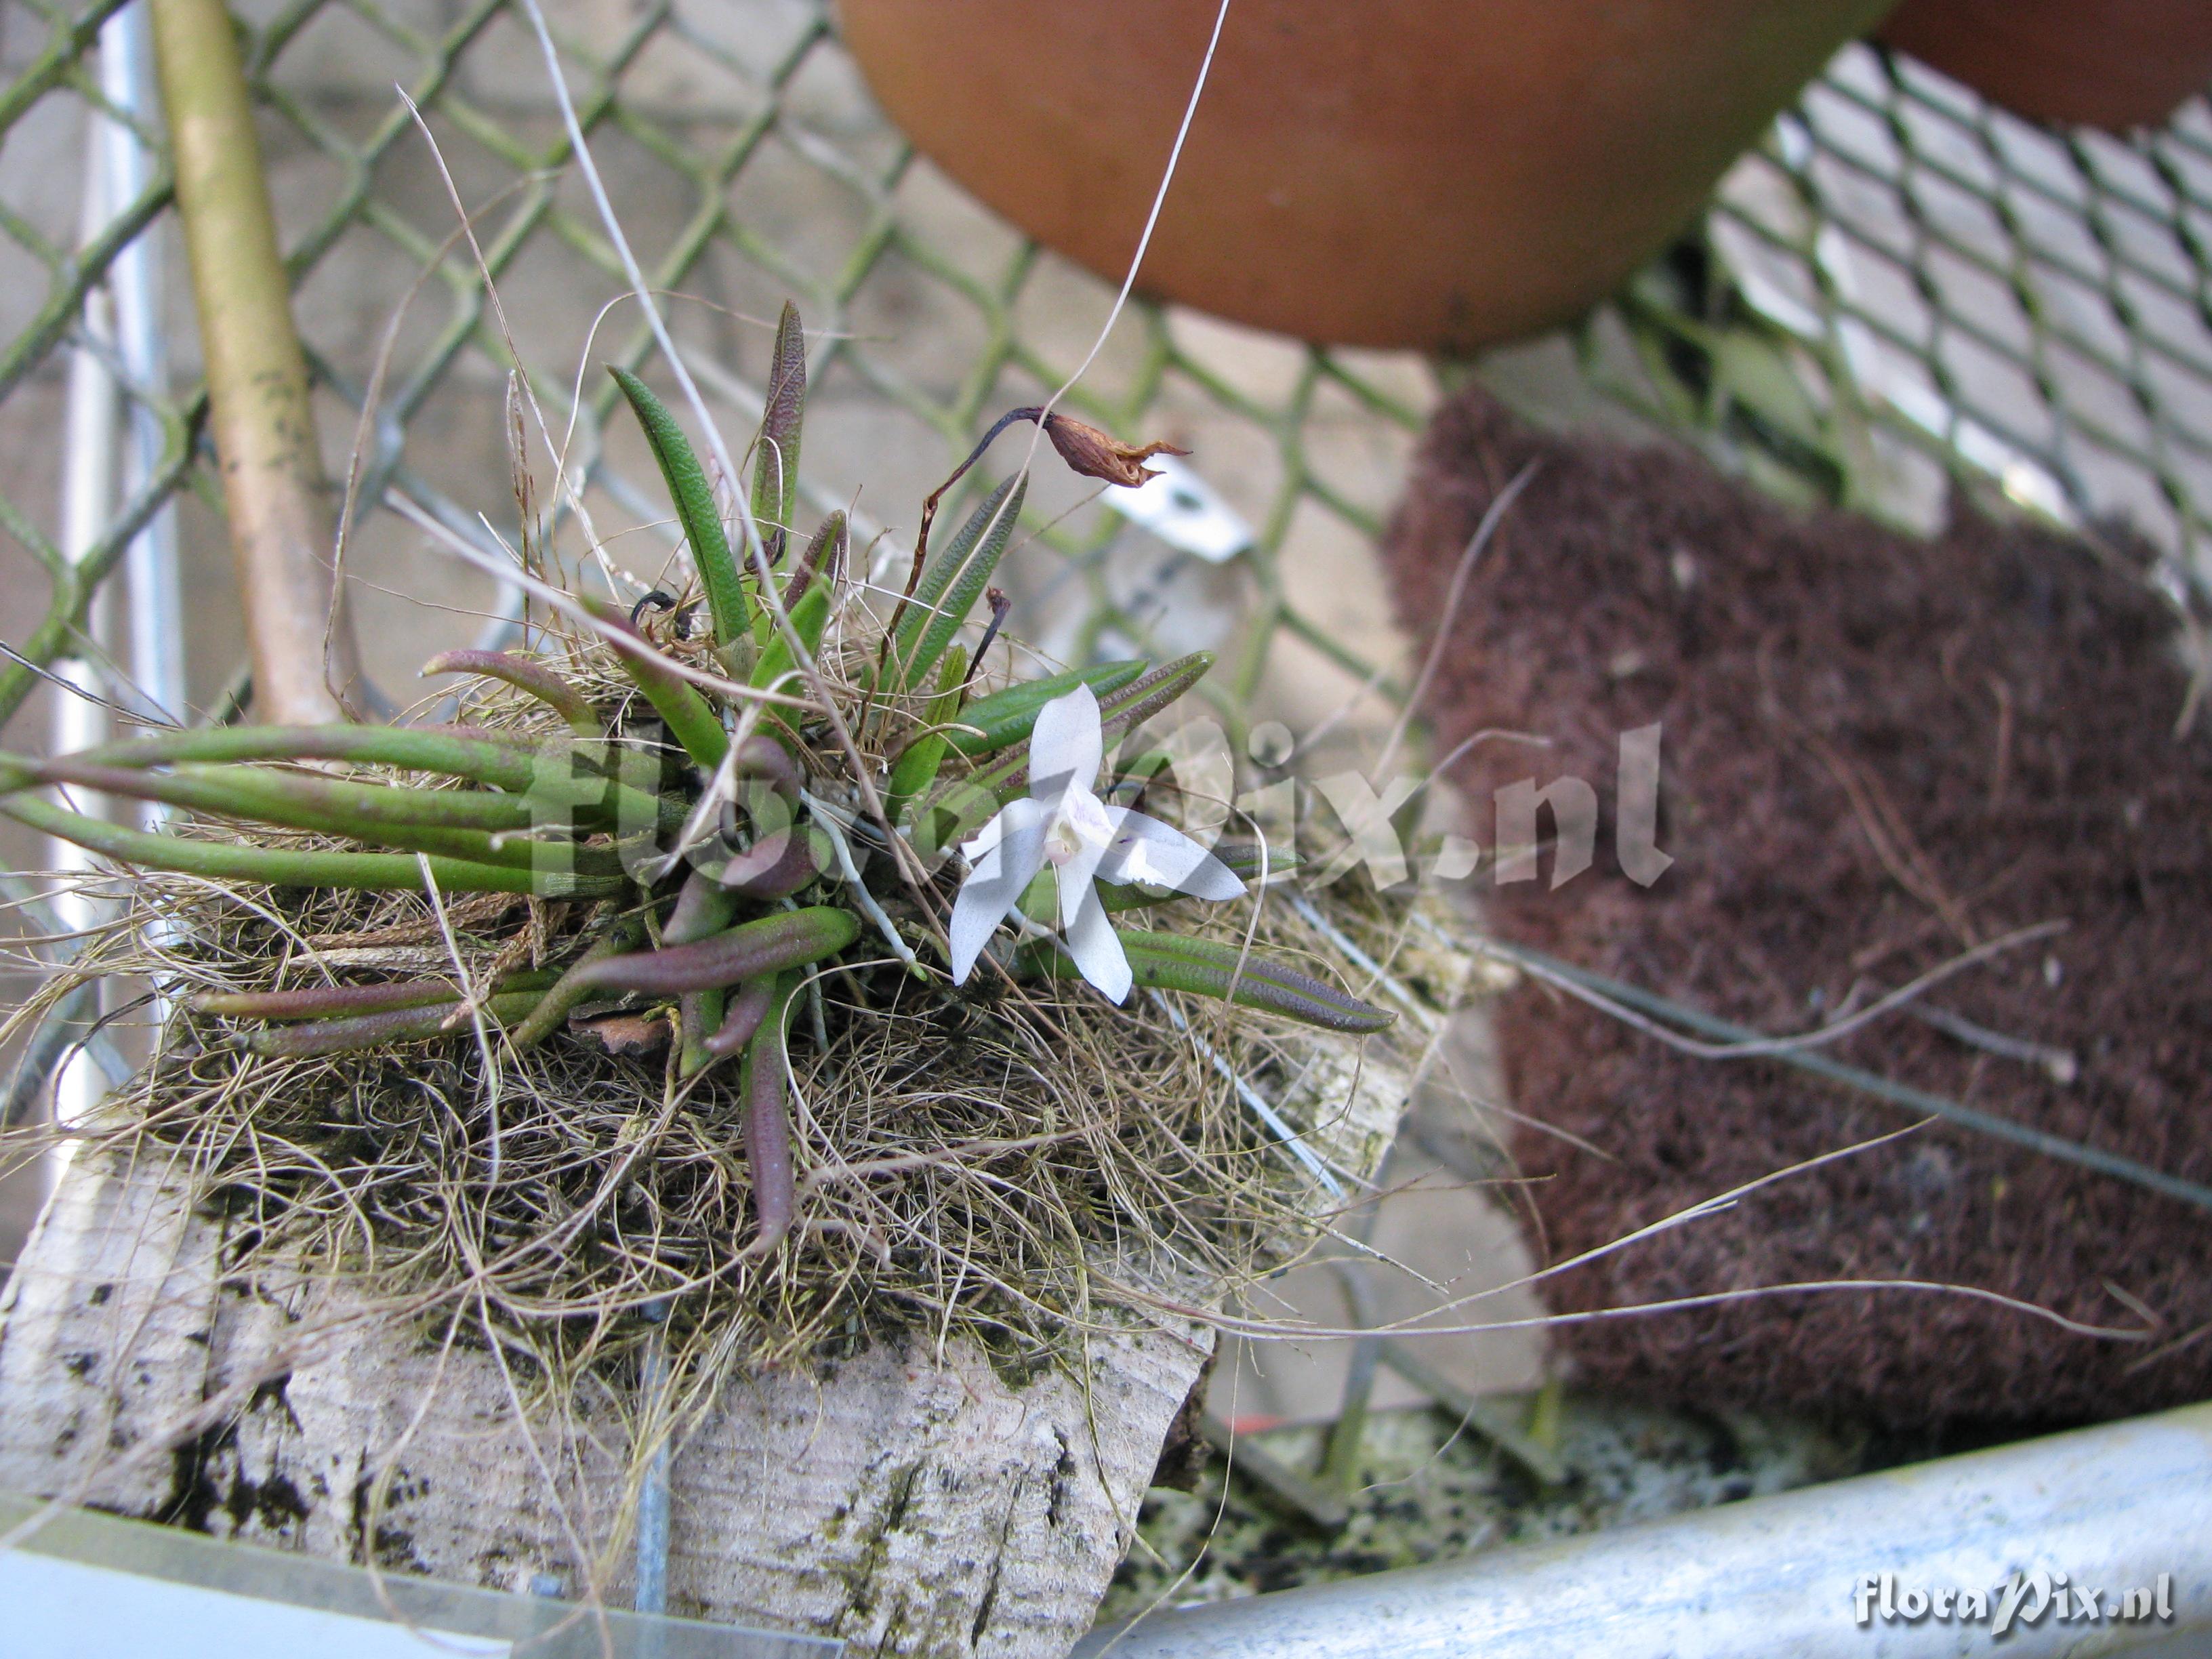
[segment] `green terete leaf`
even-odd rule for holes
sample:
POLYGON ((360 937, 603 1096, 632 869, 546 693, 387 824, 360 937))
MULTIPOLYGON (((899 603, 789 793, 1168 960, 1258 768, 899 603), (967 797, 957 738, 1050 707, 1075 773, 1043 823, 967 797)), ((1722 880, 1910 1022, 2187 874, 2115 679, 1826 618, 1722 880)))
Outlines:
POLYGON ((948 743, 954 751, 974 758, 1027 740, 1043 705, 1086 684, 1102 701, 1141 677, 1148 665, 1140 659, 1106 663, 1015 684, 969 702, 960 713, 957 725, 948 732, 948 743))
POLYGON ((806 371, 804 334, 797 308, 787 301, 781 313, 770 360, 769 386, 761 433, 753 463, 751 507, 768 562, 774 567, 783 557, 795 508, 802 421, 806 392, 806 371))
POLYGON ((740 577, 704 468, 671 412, 636 375, 617 366, 609 369, 637 416, 661 471, 706 592, 717 644, 726 647, 750 635, 750 610, 740 577))
POLYGON ((961 716, 961 699, 968 661, 965 649, 956 646, 945 659, 935 695, 927 713, 924 730, 909 743, 893 767, 885 805, 891 821, 896 823, 906 803, 920 796, 933 784, 949 748, 950 724, 961 716))
MULTIPOLYGON (((1136 986, 1205 995, 1347 1035, 1369 1035, 1389 1028, 1396 1017, 1259 951, 1243 951, 1233 943, 1117 928, 1136 986)), ((1055 944, 1025 946, 1017 957, 1018 967, 1057 978, 1079 978, 1079 969, 1055 944)))
POLYGON ((896 690, 914 686, 932 673, 986 589, 1017 522, 1025 493, 1026 479, 1018 477, 1002 483, 980 503, 950 543, 930 560, 892 641, 890 684, 896 690))

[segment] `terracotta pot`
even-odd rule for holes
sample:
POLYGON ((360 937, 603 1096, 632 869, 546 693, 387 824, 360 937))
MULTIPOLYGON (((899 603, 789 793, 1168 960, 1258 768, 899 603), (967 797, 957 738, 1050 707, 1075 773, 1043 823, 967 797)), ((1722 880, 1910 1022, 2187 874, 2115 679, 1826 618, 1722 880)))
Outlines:
POLYGON ((1880 32, 1881 40, 2030 118, 2096 125, 2115 131, 2162 122, 2186 99, 2212 83, 2212 4, 2206 0, 1905 0, 1880 32))
MULTIPOLYGON (((1237 0, 1142 277, 1146 290, 1255 325, 1328 342, 1462 349, 1534 331, 1580 313, 1692 217, 1723 169, 1841 44, 1876 22, 1890 0, 1237 0)), ((842 0, 842 30, 878 99, 922 149, 992 206, 1053 247, 1117 280, 1133 247, 1195 75, 1216 9, 1203 0, 842 0)))

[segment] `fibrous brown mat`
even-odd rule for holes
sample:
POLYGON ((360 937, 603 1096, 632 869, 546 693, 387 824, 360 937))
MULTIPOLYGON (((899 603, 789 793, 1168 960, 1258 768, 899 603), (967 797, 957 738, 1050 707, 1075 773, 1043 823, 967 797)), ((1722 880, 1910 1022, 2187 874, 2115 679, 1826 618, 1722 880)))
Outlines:
MULTIPOLYGON (((1431 431, 1386 555, 1401 617, 1425 647, 1479 517, 1530 460, 1540 465, 1466 586, 1427 702, 1443 752, 1486 726, 1543 734, 1553 747, 1480 744, 1455 771, 1488 842, 1493 791, 1520 778, 1584 777, 1601 801, 1597 865, 1566 884, 1478 884, 1498 935, 1770 1035, 1804 1032, 2010 930, 2062 920, 2065 931, 2004 952, 1928 991, 1915 1013, 1892 1013, 1821 1053, 2196 1182, 2212 1182, 2212 743, 2173 733, 2187 690, 2166 613, 2129 559, 1962 509, 1948 535, 1923 544, 1838 513, 1801 517, 1728 482, 1687 453, 1534 434, 1476 390, 1444 409, 1431 431), (1620 734, 1662 725, 1660 847, 1677 861, 1646 891, 1613 859, 1613 810, 1620 734), (2008 1040, 2050 1051, 2040 1060, 1996 1052, 2008 1040)), ((1905 1291, 1794 1296, 1567 1328, 1559 1338, 1583 1376, 1685 1401, 1783 1403, 1866 1415, 1899 1427, 2106 1418, 2212 1395, 2212 1212, 1953 1127, 1937 1126, 1786 1182, 1550 1284, 1555 1309, 1593 1309, 1806 1279, 1917 1278, 1988 1288, 2102 1326, 2158 1322, 2148 1342, 2090 1340, 1984 1302, 1905 1291)), ((1526 982, 1503 1003, 1498 1029, 1516 1109, 1600 1150, 1528 1128, 1515 1139, 1540 1254, 1561 1261, 1746 1182, 1916 1121, 1770 1060, 1690 1058, 1547 986, 1526 982)))

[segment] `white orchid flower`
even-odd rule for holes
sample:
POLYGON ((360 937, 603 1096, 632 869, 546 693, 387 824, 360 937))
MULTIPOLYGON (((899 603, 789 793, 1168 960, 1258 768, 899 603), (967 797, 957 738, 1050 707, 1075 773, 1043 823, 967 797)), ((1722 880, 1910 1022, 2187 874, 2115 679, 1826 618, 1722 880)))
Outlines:
POLYGON ((1031 882, 1048 864, 1056 872, 1059 919, 1065 945, 1084 978, 1118 1005, 1132 988, 1132 970, 1094 883, 1142 883, 1213 901, 1233 899, 1245 891, 1243 882, 1203 847, 1170 825, 1131 809, 1107 805, 1094 793, 1103 748, 1098 704, 1090 686, 1080 685, 1039 710, 1029 750, 1030 795, 1010 803, 962 848, 972 867, 957 896, 951 923, 951 960, 955 984, 965 983, 991 934, 1017 908, 1031 882))

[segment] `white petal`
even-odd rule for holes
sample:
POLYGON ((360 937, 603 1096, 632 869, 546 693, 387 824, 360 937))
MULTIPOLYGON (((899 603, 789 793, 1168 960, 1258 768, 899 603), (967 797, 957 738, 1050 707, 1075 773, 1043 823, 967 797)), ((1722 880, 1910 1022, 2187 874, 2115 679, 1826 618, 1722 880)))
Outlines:
POLYGON ((1028 750, 1031 796, 1051 801, 1070 787, 1090 791, 1096 782, 1103 757, 1100 714, 1095 695, 1088 685, 1080 684, 1073 690, 1045 704, 1038 713, 1028 750))
POLYGON ((1115 821, 1109 809, 1089 787, 1069 787, 1059 799, 1058 818, 1067 826, 1073 844, 1104 848, 1112 842, 1115 821))
POLYGON ((972 868, 979 864, 1000 842, 1002 833, 1002 821, 1006 813, 1002 811, 981 827, 971 838, 960 843, 960 850, 972 868))
POLYGON ((1119 884, 1141 883, 1215 901, 1231 900, 1243 894, 1246 884, 1205 848, 1168 824, 1133 810, 1120 809, 1109 850, 1097 869, 1098 878, 1119 884))
POLYGON ((974 866, 957 895, 950 927, 951 963, 955 984, 964 984, 988 940, 1006 916, 1017 907, 1026 887, 1042 866, 1045 811, 1037 802, 1023 797, 1010 804, 968 844, 974 866))
POLYGON ((1064 933, 1064 944, 1084 978, 1115 1004, 1125 1002, 1133 982, 1125 951, 1094 888, 1087 887, 1064 933))
POLYGON ((1087 902, 1096 908, 1094 882, 1099 864, 1110 849, 1110 842, 1103 839, 1079 841, 1072 853, 1060 866, 1057 872, 1060 919, 1064 930, 1073 930, 1079 913, 1087 902))

